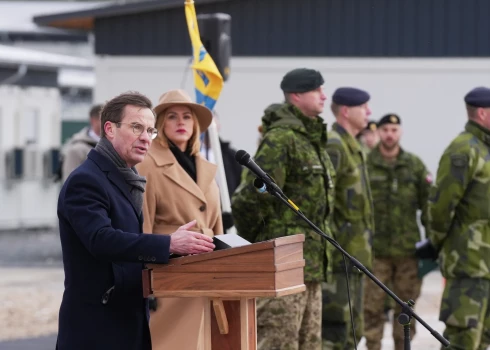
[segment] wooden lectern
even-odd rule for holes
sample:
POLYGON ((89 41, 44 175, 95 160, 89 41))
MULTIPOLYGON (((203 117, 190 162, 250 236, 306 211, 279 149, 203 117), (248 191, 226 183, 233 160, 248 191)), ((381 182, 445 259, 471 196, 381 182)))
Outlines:
POLYGON ((203 254, 171 259, 168 264, 149 264, 143 272, 143 289, 145 297, 152 295, 156 297, 209 297, 210 307, 206 319, 205 329, 209 330, 206 341, 206 350, 257 350, 255 297, 279 297, 305 291, 303 249, 304 235, 294 235, 234 248, 230 248, 203 254))

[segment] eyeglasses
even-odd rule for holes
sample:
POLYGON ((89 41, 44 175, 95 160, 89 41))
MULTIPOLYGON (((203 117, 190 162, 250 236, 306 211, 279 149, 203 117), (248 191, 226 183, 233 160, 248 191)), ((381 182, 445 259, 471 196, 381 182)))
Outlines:
MULTIPOLYGON (((116 122, 114 123, 118 126, 116 127, 120 127, 120 124, 124 124, 129 125, 131 126, 134 134, 138 136, 139 136, 145 131, 144 128, 145 128, 142 124, 136 123, 130 123, 116 122)), ((158 133, 157 129, 151 127, 146 130, 146 131, 152 140, 155 139, 158 133)))

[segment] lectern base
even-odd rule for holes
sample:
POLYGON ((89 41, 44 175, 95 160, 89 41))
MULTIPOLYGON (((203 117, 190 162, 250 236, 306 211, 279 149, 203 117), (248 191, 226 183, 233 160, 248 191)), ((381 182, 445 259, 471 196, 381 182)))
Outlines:
MULTIPOLYGON (((211 346, 210 350, 257 350, 256 325, 256 302, 255 298, 242 298, 233 300, 210 298, 210 317, 205 318, 210 322, 211 336, 210 342, 211 346)), ((206 325, 205 329, 209 329, 206 325)))

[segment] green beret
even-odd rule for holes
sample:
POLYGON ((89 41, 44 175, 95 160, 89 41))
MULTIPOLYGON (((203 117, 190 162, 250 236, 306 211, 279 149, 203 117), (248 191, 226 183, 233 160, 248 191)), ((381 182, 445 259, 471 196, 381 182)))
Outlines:
POLYGON ((401 120, 399 116, 395 114, 387 114, 380 119, 377 125, 378 127, 378 128, 385 124, 392 124, 401 125, 401 120))
POLYGON ((312 69, 303 68, 299 68, 293 70, 289 72, 284 76, 280 85, 281 89, 286 93, 301 93, 310 91, 314 90, 323 85, 324 80, 320 72, 312 69))

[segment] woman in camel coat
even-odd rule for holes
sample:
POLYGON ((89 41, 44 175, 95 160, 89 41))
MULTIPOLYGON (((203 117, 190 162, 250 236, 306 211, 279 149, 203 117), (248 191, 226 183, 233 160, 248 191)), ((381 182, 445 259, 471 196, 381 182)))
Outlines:
MULTIPOLYGON (((199 137, 201 132, 205 131, 212 121, 212 112, 204 106, 192 102, 189 96, 183 90, 172 90, 162 95, 155 109, 158 136, 153 142, 144 161, 137 166, 138 172, 147 179, 143 208, 145 233, 170 234, 179 227, 193 220, 197 221, 193 229, 211 237, 223 233, 218 186, 215 180, 217 167, 200 156, 200 146, 199 137)), ((158 298, 157 303, 157 310, 150 315, 150 328, 153 350, 179 349, 188 350, 205 350, 204 337, 204 317, 209 315, 209 307, 203 298, 158 298)))

